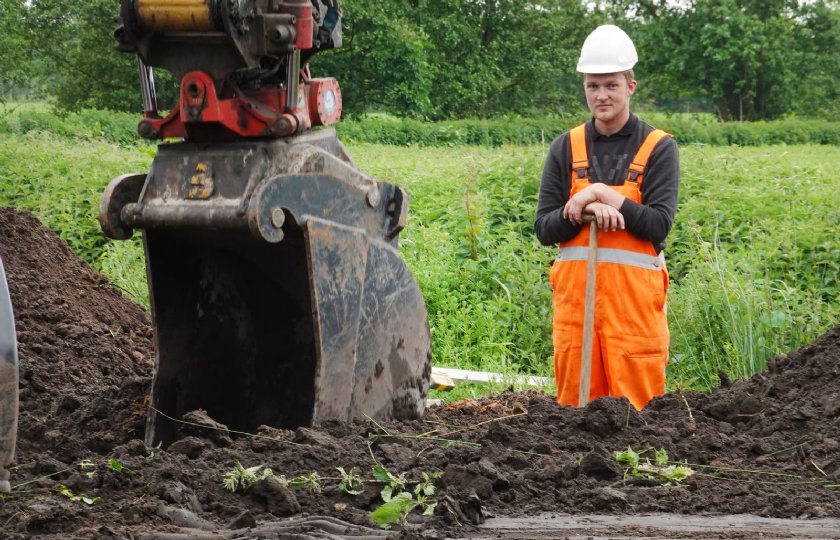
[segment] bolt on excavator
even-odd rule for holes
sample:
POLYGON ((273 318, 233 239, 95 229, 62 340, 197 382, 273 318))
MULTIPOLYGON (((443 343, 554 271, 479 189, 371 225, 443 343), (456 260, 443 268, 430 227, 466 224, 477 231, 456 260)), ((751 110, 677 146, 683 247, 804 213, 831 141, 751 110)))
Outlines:
POLYGON ((214 420, 238 431, 252 431, 261 425, 293 429, 332 419, 345 421, 362 417, 412 419, 423 415, 431 370, 431 342, 425 305, 417 283, 396 249, 399 234, 406 224, 409 196, 400 186, 376 180, 359 171, 332 127, 340 119, 342 104, 339 82, 332 78, 312 78, 308 65, 315 53, 342 46, 341 11, 337 0, 121 0, 117 42, 118 50, 137 55, 145 113, 137 128, 143 138, 163 141, 148 173, 119 175, 106 187, 100 211, 100 224, 108 238, 129 239, 135 229, 142 230, 156 352, 156 362, 146 434, 147 445, 167 445, 177 438, 178 417, 201 408, 214 420), (178 103, 164 116, 158 109, 153 69, 166 69, 181 83, 178 103))

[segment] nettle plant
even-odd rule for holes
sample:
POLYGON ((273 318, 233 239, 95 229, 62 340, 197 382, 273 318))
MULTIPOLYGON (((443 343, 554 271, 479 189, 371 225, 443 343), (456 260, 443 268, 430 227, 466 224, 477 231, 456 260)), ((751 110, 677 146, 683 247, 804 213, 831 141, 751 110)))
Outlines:
POLYGON ((237 460, 235 460, 233 469, 224 473, 222 480, 222 486, 227 490, 231 492, 245 492, 254 485, 266 479, 274 476, 273 472, 270 468, 260 465, 246 468, 237 460))
POLYGON ((362 494, 364 492, 365 486, 364 479, 355 472, 355 469, 351 469, 348 473, 343 467, 336 467, 341 477, 338 487, 339 491, 348 495, 355 496, 362 494))
POLYGON ((625 451, 614 451, 615 460, 624 468, 624 479, 626 480, 629 476, 660 481, 665 485, 675 485, 680 483, 690 476, 694 474, 694 470, 684 464, 671 462, 665 449, 656 449, 652 448, 642 451, 642 454, 650 450, 654 450, 654 462, 647 458, 642 459, 639 453, 628 447, 625 451))
MULTIPOLYGON (((57 488, 58 493, 72 501, 77 502, 81 502, 90 506, 100 503, 103 499, 99 496, 89 496, 82 493, 75 493, 67 485, 61 484, 57 488)), ((78 464, 79 471, 84 474, 86 478, 93 479, 97 474, 97 469, 100 465, 89 459, 83 459, 78 464)), ((125 474, 134 474, 134 471, 126 467, 118 460, 110 458, 102 465, 118 473, 125 474)))
POLYGON ((379 483, 383 485, 379 493, 383 503, 371 512, 368 516, 383 528, 389 528, 395 524, 405 524, 409 514, 418 509, 426 516, 432 515, 437 505, 435 481, 443 475, 440 471, 430 474, 422 471, 420 481, 410 481, 405 472, 394 474, 382 465, 376 465, 372 470, 373 479, 365 479, 352 468, 348 470, 343 467, 335 467, 340 476, 333 478, 322 477, 316 472, 291 478, 275 475, 270 468, 263 465, 244 467, 239 461, 235 461, 233 469, 223 474, 222 485, 227 491, 243 493, 259 482, 272 478, 295 491, 322 492, 324 481, 339 481, 336 490, 350 496, 358 496, 365 492, 367 482, 379 483))
POLYGON ((438 471, 430 475, 425 472, 421 472, 423 480, 415 483, 413 490, 409 488, 409 483, 406 479, 406 472, 395 475, 381 465, 377 465, 372 471, 376 480, 385 484, 379 493, 384 503, 369 514, 370 518, 382 527, 387 528, 396 523, 405 524, 408 515, 414 510, 419 508, 424 516, 432 516, 438 503, 433 498, 437 491, 434 481, 442 476, 442 472, 438 471))

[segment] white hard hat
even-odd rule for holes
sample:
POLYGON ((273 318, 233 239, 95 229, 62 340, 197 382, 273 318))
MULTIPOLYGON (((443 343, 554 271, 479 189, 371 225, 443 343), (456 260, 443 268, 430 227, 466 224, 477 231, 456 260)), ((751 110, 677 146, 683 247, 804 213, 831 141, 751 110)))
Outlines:
POLYGON ((638 60, 637 52, 631 39, 622 29, 614 25, 601 25, 590 33, 583 45, 577 67, 578 72, 593 74, 618 73, 632 69, 638 60))

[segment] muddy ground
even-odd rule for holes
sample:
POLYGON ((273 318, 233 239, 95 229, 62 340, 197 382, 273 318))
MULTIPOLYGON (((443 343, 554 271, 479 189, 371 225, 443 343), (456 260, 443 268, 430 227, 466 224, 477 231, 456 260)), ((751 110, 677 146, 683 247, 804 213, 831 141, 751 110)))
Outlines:
MULTIPOLYGON (((167 449, 145 447, 143 436, 153 364, 152 332, 147 314, 71 253, 67 245, 29 213, 0 208, 0 250, 7 272, 16 316, 21 367, 21 403, 17 455, 12 474, 13 493, 0 499, 0 538, 221 538, 334 537, 340 533, 372 536, 380 531, 367 515, 380 504, 381 483, 373 481, 372 468, 378 464, 415 482, 425 473, 435 478, 437 506, 432 517, 421 517, 419 508, 393 529, 404 538, 462 536, 489 516, 531 516, 547 512, 617 514, 649 512, 744 514, 780 518, 840 517, 840 326, 787 357, 772 360, 766 373, 721 387, 711 395, 690 392, 662 396, 639 414, 624 400, 600 399, 581 410, 558 407, 549 396, 533 392, 506 392, 486 398, 430 408, 422 421, 334 423, 291 431, 263 428, 252 437, 185 425, 183 438, 167 449), (688 462, 696 473, 677 485, 625 475, 612 456, 614 450, 664 448, 671 459, 688 462), (320 475, 320 492, 291 490, 276 479, 261 482, 244 493, 232 493, 222 488, 222 476, 238 461, 247 467, 265 464, 278 476, 320 475), (339 493, 338 467, 354 470, 366 479, 361 495, 339 493), (340 523, 358 524, 352 531, 340 523)), ((194 422, 209 423, 198 414, 194 422)))

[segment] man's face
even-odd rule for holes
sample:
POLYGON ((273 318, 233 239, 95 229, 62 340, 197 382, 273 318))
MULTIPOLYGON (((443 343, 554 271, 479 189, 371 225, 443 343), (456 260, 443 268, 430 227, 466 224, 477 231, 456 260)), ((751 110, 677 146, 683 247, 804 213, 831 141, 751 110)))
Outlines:
POLYGON ((586 74, 584 84, 587 104, 596 119, 606 124, 629 115, 628 103, 636 88, 636 80, 628 81, 624 73, 615 73, 613 74, 586 74))

